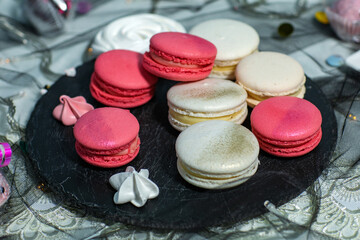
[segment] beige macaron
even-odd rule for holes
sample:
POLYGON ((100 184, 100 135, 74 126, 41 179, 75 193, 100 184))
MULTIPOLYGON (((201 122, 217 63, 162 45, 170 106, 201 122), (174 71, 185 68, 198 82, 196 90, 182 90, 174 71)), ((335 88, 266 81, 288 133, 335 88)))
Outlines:
POLYGON ((169 108, 169 112, 168 116, 170 124, 177 130, 182 131, 191 125, 200 122, 210 120, 224 120, 233 122, 239 124, 243 123, 248 113, 246 101, 247 95, 246 91, 239 85, 231 81, 222 79, 212 78, 208 78, 203 80, 187 83, 179 83, 171 87, 167 93, 167 99, 169 108))
POLYGON ((258 47, 260 40, 258 33, 252 26, 240 21, 229 19, 212 19, 194 26, 188 33, 199 36, 213 43, 217 49, 217 54, 212 71, 209 77, 214 77, 226 79, 235 79, 235 69, 240 60, 258 50, 258 47))
POLYGON ((180 133, 176 141, 175 147, 177 155, 177 167, 180 174, 187 182, 195 186, 208 189, 221 189, 233 187, 243 183, 253 176, 257 170, 258 166, 259 145, 257 140, 253 133, 245 127, 232 122, 215 120, 196 123, 180 133))
POLYGON ((291 96, 303 98, 305 93, 305 84, 306 78, 302 67, 296 60, 289 56, 278 52, 258 52, 244 58, 238 65, 236 69, 236 82, 246 90, 248 94, 247 102, 250 107, 253 107, 262 101, 271 97, 278 96, 291 96))

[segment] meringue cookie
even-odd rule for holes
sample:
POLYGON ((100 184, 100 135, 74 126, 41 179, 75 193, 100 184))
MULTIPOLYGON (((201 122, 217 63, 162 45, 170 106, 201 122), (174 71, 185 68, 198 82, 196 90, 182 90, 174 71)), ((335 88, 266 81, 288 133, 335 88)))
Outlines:
POLYGON ((121 204, 125 203, 130 202, 136 207, 140 207, 144 206, 148 199, 152 199, 158 196, 159 192, 159 187, 149 179, 148 180, 149 172, 147 169, 142 169, 138 173, 132 166, 128 166, 124 172, 116 174, 110 177, 109 181, 112 187, 118 191, 115 194, 113 199, 115 204, 121 204))
POLYGON ((154 14, 139 14, 117 19, 110 23, 97 33, 91 47, 93 49, 92 53, 97 56, 104 52, 115 49, 123 49, 135 51, 142 53, 145 53, 149 48, 149 40, 154 34, 162 32, 186 32, 185 28, 179 23, 169 18, 154 14))
POLYGON ((84 97, 80 96, 79 96, 72 98, 68 97, 70 96, 62 95, 59 99, 61 103, 57 106, 54 109, 52 113, 53 117, 58 120, 62 122, 64 125, 69 126, 75 124, 80 117, 86 113, 94 109, 92 105, 87 103, 84 97))

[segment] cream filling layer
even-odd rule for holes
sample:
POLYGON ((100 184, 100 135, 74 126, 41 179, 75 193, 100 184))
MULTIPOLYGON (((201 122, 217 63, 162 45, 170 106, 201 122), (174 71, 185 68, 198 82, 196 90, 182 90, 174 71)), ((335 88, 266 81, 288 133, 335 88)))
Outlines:
POLYGON ((201 179, 214 180, 226 180, 237 179, 240 177, 247 177, 253 175, 248 173, 253 169, 253 168, 259 164, 259 160, 255 159, 250 165, 246 166, 241 170, 237 172, 223 174, 204 172, 198 170, 190 167, 185 164, 184 162, 179 159, 178 160, 181 167, 187 174, 192 176, 193 177, 201 179))
POLYGON ((244 110, 242 109, 239 111, 235 112, 232 114, 221 116, 197 117, 193 116, 185 115, 175 112, 171 109, 169 109, 169 113, 171 116, 171 117, 180 122, 184 124, 192 125, 199 122, 210 120, 220 120, 231 121, 231 120, 236 118, 240 115, 242 115, 244 114, 244 110))
POLYGON ((135 152, 139 146, 139 138, 138 135, 130 145, 129 148, 123 150, 116 154, 113 155, 115 156, 119 156, 131 154, 135 152))
POLYGON ((235 66, 236 69, 237 64, 244 58, 249 55, 254 54, 252 53, 258 52, 258 49, 256 49, 252 51, 248 54, 244 55, 244 56, 237 59, 229 60, 223 60, 215 59, 214 66, 217 67, 226 67, 235 66))
POLYGON ((236 83, 237 83, 241 86, 247 91, 248 95, 252 94, 253 95, 261 97, 265 97, 284 96, 290 96, 288 95, 299 93, 297 92, 302 91, 302 89, 304 86, 306 81, 306 77, 304 75, 303 80, 295 89, 290 90, 277 93, 273 92, 262 92, 251 89, 248 87, 244 86, 241 82, 237 80, 236 83))
POLYGON ((235 71, 235 70, 237 66, 237 63, 236 65, 228 66, 214 66, 212 70, 213 71, 222 72, 235 71))
POLYGON ((239 100, 239 102, 243 101, 241 104, 234 107, 232 106, 228 106, 227 110, 222 110, 224 111, 218 110, 219 111, 213 110, 204 110, 204 112, 198 112, 194 110, 188 110, 184 108, 180 108, 180 107, 174 105, 168 101, 168 105, 171 110, 182 115, 184 115, 194 117, 202 117, 206 118, 211 117, 220 117, 233 114, 242 110, 246 108, 246 104, 245 99, 246 101, 245 95, 243 100, 239 100))
MULTIPOLYGON (((256 95, 250 92, 248 92, 248 97, 249 99, 253 99, 258 101, 262 101, 272 97, 273 96, 262 96, 256 95)), ((290 96, 297 97, 301 95, 302 89, 301 87, 299 90, 291 94, 285 96, 290 96)))
POLYGON ((193 185, 203 188, 210 189, 223 189, 233 187, 243 183, 256 173, 259 163, 257 158, 249 167, 245 168, 239 172, 226 174, 226 175, 222 174, 218 175, 214 173, 210 175, 204 175, 201 173, 191 171, 194 169, 188 169, 182 161, 178 157, 177 163, 177 167, 178 171, 183 178, 188 182, 193 185))
POLYGON ((184 64, 171 61, 169 61, 158 56, 151 52, 150 51, 151 58, 156 62, 162 65, 173 67, 190 68, 194 69, 199 68, 203 67, 202 66, 194 64, 184 64))

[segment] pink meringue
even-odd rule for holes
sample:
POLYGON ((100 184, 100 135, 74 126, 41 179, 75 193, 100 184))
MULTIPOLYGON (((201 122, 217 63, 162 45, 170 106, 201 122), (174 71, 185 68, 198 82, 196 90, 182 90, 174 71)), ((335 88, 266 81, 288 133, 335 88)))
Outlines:
POLYGON ((67 126, 74 125, 81 116, 95 108, 92 105, 87 103, 84 97, 80 96, 79 96, 72 98, 68 97, 70 96, 62 95, 59 99, 61 103, 57 106, 54 109, 52 113, 53 117, 58 120, 62 122, 63 124, 67 126))

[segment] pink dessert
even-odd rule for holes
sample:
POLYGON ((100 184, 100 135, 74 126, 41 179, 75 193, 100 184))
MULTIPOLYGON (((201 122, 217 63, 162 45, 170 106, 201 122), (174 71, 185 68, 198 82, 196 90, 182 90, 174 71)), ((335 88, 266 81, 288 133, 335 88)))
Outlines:
POLYGON ((360 20, 360 1, 358 0, 340 0, 336 2, 335 2, 332 9, 335 12, 339 15, 349 20, 360 20))
POLYGON ((74 136, 76 140, 75 148, 80 157, 90 164, 101 167, 107 168, 118 167, 127 164, 135 158, 139 151, 140 140, 138 136, 139 130, 139 124, 135 116, 130 113, 130 111, 118 108, 108 107, 98 108, 83 115, 76 123, 74 127, 74 136))
POLYGON ((204 79, 209 75, 212 69, 217 52, 215 45, 204 39, 191 34, 175 32, 162 32, 154 35, 150 40, 150 51, 145 53, 143 65, 146 70, 155 75, 167 79, 181 81, 191 81, 204 79))
POLYGON ((284 157, 294 157, 303 155, 313 150, 320 142, 322 135, 321 125, 322 121, 322 117, 320 112, 316 106, 306 100, 294 97, 286 96, 274 97, 263 101, 254 108, 250 117, 252 131, 257 138, 261 149, 273 155, 284 157))
POLYGON ((8 183, 4 176, 3 176, 1 172, 0 173, 0 207, 7 201, 10 196, 10 188, 8 183))
POLYGON ((60 103, 60 104, 54 108, 53 112, 52 113, 54 118, 60 121, 65 125, 67 126, 74 125, 81 116, 86 113, 94 109, 92 105, 87 103, 85 98, 81 96, 73 97, 75 98, 70 98, 69 96, 63 95, 59 97, 60 103))
POLYGON ((340 39, 347 41, 351 41, 359 43, 360 41, 360 0, 339 0, 330 6, 326 8, 326 14, 333 29, 340 39))
POLYGON ((142 65, 143 55, 137 52, 126 50, 111 50, 100 55, 95 62, 94 71, 91 78, 90 91, 93 97, 100 102, 108 106, 127 108, 132 108, 142 105, 151 100, 154 95, 156 85, 158 78, 144 70, 142 65))

